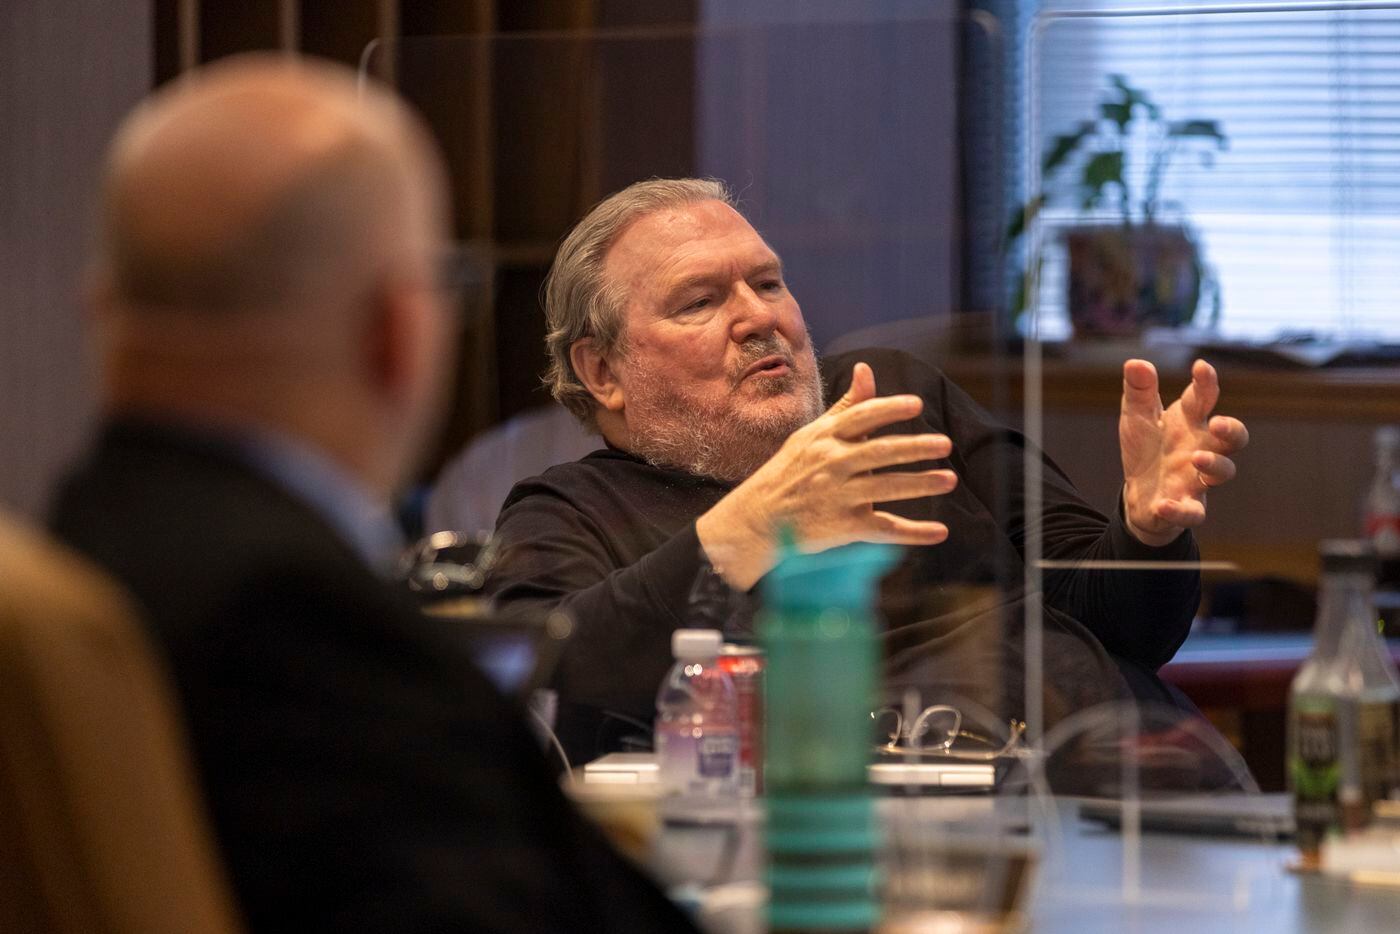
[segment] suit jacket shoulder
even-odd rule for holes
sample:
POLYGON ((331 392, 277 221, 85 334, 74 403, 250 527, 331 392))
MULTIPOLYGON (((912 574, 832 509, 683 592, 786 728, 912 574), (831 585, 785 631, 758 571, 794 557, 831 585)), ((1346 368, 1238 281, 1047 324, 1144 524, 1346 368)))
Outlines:
POLYGON ((525 931, 624 929, 628 917, 661 930, 686 929, 678 913, 569 809, 517 707, 497 693, 473 665, 466 645, 449 623, 428 621, 373 574, 317 515, 213 444, 143 426, 118 425, 110 428, 58 495, 53 520, 55 531, 124 581, 144 609, 174 674, 215 829, 251 929, 388 931, 442 929, 525 931))

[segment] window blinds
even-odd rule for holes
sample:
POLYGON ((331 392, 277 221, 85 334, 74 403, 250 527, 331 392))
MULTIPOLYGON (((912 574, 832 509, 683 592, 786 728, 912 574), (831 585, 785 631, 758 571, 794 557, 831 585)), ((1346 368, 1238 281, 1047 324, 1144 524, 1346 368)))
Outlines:
MULTIPOLYGON (((1230 143, 1207 163, 1198 155, 1206 146, 1183 146, 1172 162, 1162 189, 1163 221, 1186 220, 1194 230, 1220 286, 1219 331, 1226 337, 1271 338, 1285 331, 1400 340, 1400 10, 1256 13, 1047 20, 1041 35, 1038 60, 1027 63, 1038 83, 1038 154, 1052 139, 1097 114, 1112 74, 1145 91, 1169 121, 1203 119, 1217 121, 1230 143)), ((1083 156, 1045 182, 1056 199, 1044 215, 1047 248, 1040 293, 1041 336, 1051 338, 1068 333, 1065 311, 1065 256, 1056 233, 1083 220, 1076 188, 1083 156)), ((1147 139, 1139 135, 1128 149, 1128 186, 1140 194, 1145 180, 1147 139)), ((1112 221, 1114 197, 1092 218, 1112 221)), ((1203 301, 1196 323, 1209 323, 1209 301, 1203 301)))

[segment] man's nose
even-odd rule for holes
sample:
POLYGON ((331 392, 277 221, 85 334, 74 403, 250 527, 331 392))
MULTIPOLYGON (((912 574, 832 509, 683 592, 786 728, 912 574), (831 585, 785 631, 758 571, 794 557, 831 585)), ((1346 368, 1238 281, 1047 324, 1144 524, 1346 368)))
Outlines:
POLYGON ((732 338, 735 343, 742 343, 751 338, 767 338, 777 329, 778 321, 777 309, 756 292, 746 283, 742 283, 736 291, 734 302, 736 309, 732 325, 732 338))

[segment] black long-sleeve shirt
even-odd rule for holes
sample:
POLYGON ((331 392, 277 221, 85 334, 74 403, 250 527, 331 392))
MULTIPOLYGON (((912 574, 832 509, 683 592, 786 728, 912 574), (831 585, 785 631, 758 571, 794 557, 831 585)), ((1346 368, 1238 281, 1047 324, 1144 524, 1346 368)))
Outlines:
MULTIPOLYGON (((954 441, 947 461, 906 467, 947 466, 961 479, 952 493, 885 506, 907 517, 945 522, 951 534, 944 544, 912 549, 882 588, 887 690, 895 697, 907 687, 917 687, 925 703, 949 701, 986 709, 995 719, 1023 716, 1023 631, 1027 600, 1044 606, 1044 708, 1048 725, 1078 708, 1131 696, 1121 671, 1152 672, 1170 658, 1185 638, 1201 592, 1195 571, 1046 570, 1041 593, 1027 594, 1023 587, 1025 538, 1024 461, 1029 448, 1022 434, 1000 425, 940 371, 901 351, 869 350, 832 356, 821 363, 830 399, 846 392, 855 361, 871 364, 881 394, 915 392, 926 403, 919 418, 887 427, 878 433, 942 432, 954 441)), ((488 585, 499 602, 565 608, 577 622, 576 633, 557 673, 562 732, 576 737, 574 751, 587 755, 588 713, 606 709, 649 721, 657 686, 670 664, 670 633, 686 623, 688 597, 698 574, 707 567, 694 522, 732 488, 725 483, 650 464, 621 450, 603 449, 515 485, 496 524, 501 557, 488 585)), ((1128 532, 1118 507, 1110 518, 1086 504, 1067 477, 1042 454, 1043 557, 1048 560, 1194 560, 1199 553, 1189 532, 1162 548, 1146 547, 1128 532)))

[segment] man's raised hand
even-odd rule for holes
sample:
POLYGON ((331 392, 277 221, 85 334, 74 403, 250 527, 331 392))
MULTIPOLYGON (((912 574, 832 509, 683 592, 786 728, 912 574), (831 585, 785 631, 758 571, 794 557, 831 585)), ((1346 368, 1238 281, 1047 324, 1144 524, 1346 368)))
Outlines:
POLYGON ((1119 433, 1124 475, 1124 507, 1129 531, 1146 544, 1158 546, 1171 542, 1183 529, 1202 525, 1206 516, 1206 492, 1231 480, 1237 471, 1231 456, 1248 444, 1248 431, 1239 419, 1211 415, 1221 393, 1215 369, 1202 359, 1192 365, 1191 382, 1180 398, 1164 410, 1159 396, 1157 372, 1150 362, 1134 359, 1124 363, 1119 433))
POLYGON ((774 537, 779 525, 790 524, 804 548, 819 550, 855 541, 873 541, 917 545, 935 544, 947 538, 948 528, 940 522, 912 520, 875 508, 875 504, 945 494, 957 485, 957 476, 948 469, 872 473, 878 469, 943 458, 951 452, 951 441, 942 434, 868 436, 872 431, 919 415, 923 401, 916 395, 877 397, 874 376, 869 366, 860 362, 854 367, 850 389, 827 412, 792 434, 774 456, 697 521, 697 532, 709 558, 731 585, 745 590, 770 569, 775 558, 774 537))

